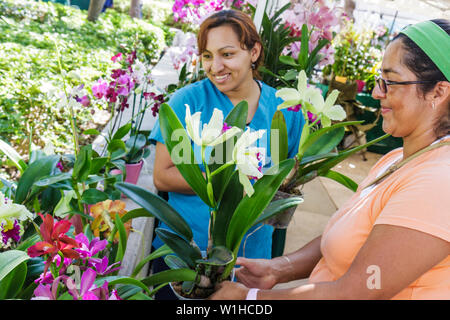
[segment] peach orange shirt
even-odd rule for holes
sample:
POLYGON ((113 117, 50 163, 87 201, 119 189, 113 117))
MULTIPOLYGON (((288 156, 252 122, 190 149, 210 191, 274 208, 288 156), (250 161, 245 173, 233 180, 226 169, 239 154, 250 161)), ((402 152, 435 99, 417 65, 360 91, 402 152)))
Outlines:
MULTIPOLYGON (((375 224, 383 224, 400 226, 421 231, 450 242, 450 146, 444 146, 427 152, 412 160, 376 185, 371 187, 365 188, 367 184, 371 182, 389 166, 402 157, 402 148, 394 150, 384 156, 376 163, 351 199, 331 217, 322 235, 321 244, 322 258, 314 269, 309 279, 310 283, 336 280, 346 273, 358 252, 368 237, 375 224)), ((450 299, 450 255, 433 267, 396 295, 392 299, 450 299)), ((450 140, 447 135, 445 142, 450 140)))

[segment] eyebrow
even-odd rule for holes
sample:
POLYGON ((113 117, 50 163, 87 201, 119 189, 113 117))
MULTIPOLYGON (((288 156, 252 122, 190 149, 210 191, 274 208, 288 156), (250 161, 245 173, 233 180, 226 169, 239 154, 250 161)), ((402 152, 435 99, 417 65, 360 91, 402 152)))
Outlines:
POLYGON ((380 70, 384 73, 392 73, 399 74, 400 76, 400 72, 399 72, 394 69, 388 68, 384 68, 380 70))
MULTIPOLYGON (((217 50, 220 51, 227 49, 235 49, 235 47, 230 45, 223 47, 217 50)), ((205 49, 204 52, 206 51, 211 52, 207 49, 205 49)))

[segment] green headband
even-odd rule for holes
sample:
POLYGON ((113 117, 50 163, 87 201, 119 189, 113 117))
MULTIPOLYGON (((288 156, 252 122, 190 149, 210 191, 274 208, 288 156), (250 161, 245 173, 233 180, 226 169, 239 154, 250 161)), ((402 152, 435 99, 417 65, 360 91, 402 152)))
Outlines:
POLYGON ((440 27, 432 21, 424 21, 411 26, 400 32, 409 38, 424 51, 426 55, 430 58, 444 75, 449 82, 450 80, 450 36, 440 27))

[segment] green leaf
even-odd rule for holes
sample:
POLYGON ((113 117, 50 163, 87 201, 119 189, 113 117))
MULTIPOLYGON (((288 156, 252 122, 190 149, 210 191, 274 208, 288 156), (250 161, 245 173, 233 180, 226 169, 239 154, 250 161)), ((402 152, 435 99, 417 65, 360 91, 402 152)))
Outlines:
POLYGON ((308 28, 306 24, 302 24, 301 39, 301 43, 300 52, 298 58, 298 63, 300 67, 300 70, 305 70, 307 66, 309 47, 309 33, 308 28))
POLYGON ((36 181, 43 177, 49 176, 53 171, 60 157, 54 154, 53 156, 46 156, 45 158, 41 158, 35 161, 31 164, 28 167, 24 172, 19 181, 16 192, 14 202, 22 204, 32 199, 38 192, 42 191, 42 187, 33 186, 36 181))
POLYGON ((15 248, 18 250, 25 251, 30 247, 32 246, 42 239, 40 237, 38 234, 34 234, 24 240, 22 240, 18 246, 15 248))
POLYGON ((183 126, 177 116, 168 104, 162 104, 159 111, 159 118, 161 130, 165 143, 173 162, 186 181, 197 195, 208 205, 212 207, 207 192, 206 182, 200 169, 196 161, 189 137, 183 126), (179 155, 181 150, 182 156, 179 155), (179 140, 175 140, 177 136, 179 140))
POLYGON ((165 262, 167 266, 171 269, 176 269, 189 268, 189 266, 181 259, 178 256, 174 255, 167 255, 164 259, 165 262))
POLYGON ((101 191, 94 188, 90 188, 86 190, 85 190, 82 195, 81 202, 87 204, 95 204, 99 202, 107 200, 109 198, 107 194, 106 193, 101 191))
POLYGON ((277 110, 274 115, 272 119, 271 125, 270 148, 272 160, 273 164, 277 164, 284 160, 288 158, 288 136, 286 122, 283 113, 279 110, 277 110))
POLYGON ((0 281, 0 300, 8 299, 12 299, 16 297, 16 296, 21 290, 24 283, 27 272, 27 266, 25 261, 18 265, 7 275, 0 281))
POLYGON ((82 134, 87 135, 99 135, 101 134, 98 130, 94 129, 88 129, 82 132, 84 133, 82 134))
POLYGON ((10 251, 1 252, 0 255, 0 281, 2 280, 20 264, 30 258, 26 252, 18 250, 8 250, 10 251))
POLYGON ((341 184, 351 190, 355 192, 356 192, 358 186, 359 185, 350 178, 338 172, 330 170, 329 170, 324 173, 320 175, 331 179, 341 184))
POLYGON ((133 201, 147 211, 164 223, 177 233, 182 236, 188 241, 192 241, 193 237, 192 230, 185 220, 176 210, 171 207, 169 203, 160 197, 141 187, 132 184, 120 182, 115 184, 115 187, 133 201))
POLYGON ((106 157, 96 157, 98 158, 93 158, 91 162, 91 166, 89 174, 94 175, 99 173, 102 168, 104 168, 104 167, 108 161, 108 158, 106 157))
POLYGON ((232 176, 226 187, 224 194, 220 202, 217 210, 216 219, 213 227, 212 234, 213 241, 215 246, 226 246, 226 240, 229 224, 231 220, 236 209, 243 197, 243 187, 239 180, 239 172, 235 171, 232 176))
POLYGON ((118 140, 122 139, 125 135, 127 135, 130 130, 131 130, 132 124, 129 122, 118 129, 115 133, 112 138, 114 140, 118 139, 118 140))
POLYGON ((325 154, 331 152, 341 142, 343 138, 345 133, 345 129, 341 126, 342 127, 335 127, 334 129, 326 131, 326 132, 318 137, 314 144, 310 144, 308 148, 304 153, 304 157, 313 156, 319 154, 325 154))
POLYGON ((171 231, 162 228, 158 228, 154 231, 158 236, 166 245, 172 249, 175 254, 184 261, 192 268, 195 268, 196 264, 195 261, 202 258, 201 252, 198 247, 192 245, 185 239, 181 237, 177 234, 171 231))
POLYGON ((210 252, 208 254, 208 258, 206 259, 198 259, 196 262, 199 264, 211 265, 216 266, 225 266, 231 262, 233 261, 233 253, 227 248, 223 246, 217 246, 212 248, 210 252))
POLYGON ((226 247, 236 254, 240 244, 245 234, 258 218, 269 204, 281 184, 293 167, 295 162, 294 159, 286 159, 279 164, 274 166, 267 170, 263 177, 253 185, 255 192, 251 197, 245 196, 236 209, 229 225, 227 236, 227 243, 226 247))
POLYGON ((41 187, 45 187, 61 181, 67 180, 71 179, 72 175, 71 173, 61 173, 59 174, 46 176, 41 178, 34 183, 35 186, 41 187))
POLYGON ((126 147, 125 142, 120 139, 114 139, 109 142, 107 149, 111 154, 116 151, 119 150, 126 151, 126 147))
POLYGON ((144 265, 150 261, 155 259, 169 254, 173 252, 167 245, 163 245, 154 251, 146 257, 139 262, 136 266, 132 274, 132 277, 136 277, 137 275, 144 266, 144 265))
POLYGON ((81 148, 77 158, 75 162, 72 174, 72 176, 76 181, 81 182, 85 181, 87 178, 90 172, 92 153, 92 145, 86 145, 81 148))
POLYGON ((296 63, 295 59, 290 56, 280 56, 279 60, 283 63, 290 66, 296 67, 296 68, 300 66, 298 65, 300 64, 296 63))
MULTIPOLYGON (((119 232, 119 243, 117 252, 115 260, 115 262, 122 261, 125 254, 125 252, 127 244, 127 234, 123 223, 119 215, 116 212, 115 219, 115 225, 119 232)), ((114 237, 114 233, 112 236, 114 237)))
POLYGON ((318 141, 320 137, 328 132, 336 129, 337 128, 362 123, 362 121, 351 121, 347 122, 341 122, 325 128, 322 128, 309 134, 307 138, 299 147, 299 152, 298 154, 300 159, 309 148, 318 141))
MULTIPOLYGON (((216 163, 209 165, 210 172, 214 172, 216 170, 223 164, 227 163, 232 160, 232 151, 239 135, 236 136, 219 145, 214 147, 211 153, 210 162, 213 158, 216 163)), ((237 104, 230 112, 225 119, 224 122, 230 126, 234 126, 244 130, 246 125, 246 121, 248 113, 248 103, 244 100, 237 104)), ((220 202, 222 197, 231 177, 235 170, 235 165, 232 165, 212 177, 212 185, 216 202, 220 202)))
POLYGON ((184 281, 195 281, 197 277, 197 272, 191 269, 181 269, 167 270, 160 272, 141 280, 141 282, 148 286, 154 286, 160 284, 173 282, 184 281))
POLYGON ((290 198, 273 201, 271 202, 259 217, 258 217, 254 223, 254 225, 261 223, 268 219, 269 219, 279 213, 292 207, 297 206, 304 201, 303 198, 299 197, 292 197, 290 198))
POLYGON ((14 150, 11 146, 1 139, 0 140, 0 151, 2 151, 14 164, 19 170, 22 174, 27 169, 27 165, 20 155, 14 150))

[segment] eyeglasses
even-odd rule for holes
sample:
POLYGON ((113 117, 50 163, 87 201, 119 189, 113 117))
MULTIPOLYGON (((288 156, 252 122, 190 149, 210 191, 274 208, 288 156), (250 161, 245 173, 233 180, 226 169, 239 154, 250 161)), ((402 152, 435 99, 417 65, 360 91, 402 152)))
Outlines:
POLYGON ((386 94, 388 90, 387 86, 392 85, 400 85, 419 84, 423 84, 428 83, 439 82, 436 80, 432 80, 412 81, 403 81, 397 82, 399 81, 394 81, 386 80, 379 76, 375 76, 375 78, 376 82, 383 94, 386 94))

